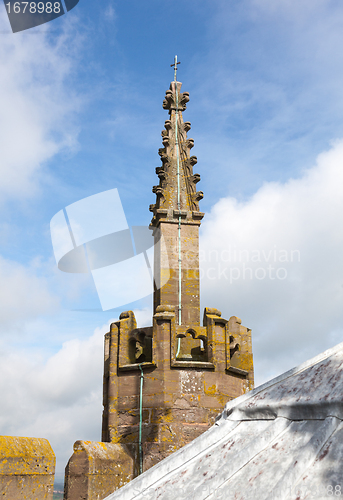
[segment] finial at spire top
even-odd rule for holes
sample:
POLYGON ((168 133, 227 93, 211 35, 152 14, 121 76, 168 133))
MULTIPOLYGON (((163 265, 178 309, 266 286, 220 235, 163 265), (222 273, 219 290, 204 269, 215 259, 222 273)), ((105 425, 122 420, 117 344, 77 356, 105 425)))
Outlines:
POLYGON ((169 66, 174 67, 174 80, 176 83, 177 79, 177 65, 181 63, 177 61, 177 55, 175 55, 174 60, 174 64, 173 64, 169 66))

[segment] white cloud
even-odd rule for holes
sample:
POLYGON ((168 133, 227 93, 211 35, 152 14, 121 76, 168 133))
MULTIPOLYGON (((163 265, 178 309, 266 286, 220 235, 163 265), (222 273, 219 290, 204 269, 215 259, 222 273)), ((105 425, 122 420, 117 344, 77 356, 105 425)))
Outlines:
POLYGON ((37 276, 37 264, 32 267, 25 267, 18 263, 11 261, 0 256, 0 280, 1 284, 0 291, 0 330, 4 332, 19 328, 22 322, 32 321, 39 316, 54 312, 58 309, 59 301, 50 291, 47 280, 43 277, 37 276))
POLYGON ((19 348, 8 352, 4 347, 0 353, 0 381, 1 405, 0 426, 2 434, 41 437, 48 438, 58 458, 58 473, 62 472, 72 452, 72 445, 78 439, 101 440, 101 434, 103 357, 103 337, 108 329, 108 323, 101 328, 97 328, 92 336, 83 340, 72 340, 65 342, 57 353, 45 359, 43 350, 39 355, 37 351, 19 348))
POLYGON ((152 326, 152 316, 153 314, 152 307, 146 307, 142 309, 136 309, 133 311, 135 315, 137 324, 137 326, 141 328, 144 327, 148 326, 152 326))
POLYGON ((107 21, 115 21, 117 16, 115 10, 113 3, 111 3, 113 2, 109 3, 104 11, 104 15, 107 21))
MULTIPOLYGON (((0 191, 2 198, 32 197, 36 194, 42 170, 46 162, 62 149, 75 147, 77 131, 72 123, 71 112, 76 110, 80 102, 73 91, 67 92, 65 82, 71 72, 72 62, 77 59, 68 46, 77 46, 77 34, 71 45, 66 33, 50 41, 47 32, 40 30, 33 35, 25 32, 14 35, 1 32, 0 57, 0 104, 1 108, 0 125, 0 148, 1 152, 0 175, 0 191)), ((9 28, 8 20, 3 14, 0 18, 0 29, 9 28)))
POLYGON ((269 378, 320 352, 342 340, 343 304, 343 227, 341 221, 343 210, 343 140, 334 144, 330 150, 319 155, 315 166, 298 179, 292 179, 285 183, 265 183, 247 202, 239 202, 230 196, 219 200, 204 220, 201 241, 203 268, 202 294, 204 305, 219 308, 227 316, 236 315, 242 318, 244 324, 253 330, 255 365, 258 383, 269 378))

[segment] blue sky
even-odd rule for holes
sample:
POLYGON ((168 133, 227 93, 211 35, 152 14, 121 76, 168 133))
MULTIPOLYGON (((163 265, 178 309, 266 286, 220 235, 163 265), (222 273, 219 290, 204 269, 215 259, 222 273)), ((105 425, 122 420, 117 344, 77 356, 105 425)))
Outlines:
MULTIPOLYGON (((258 384, 342 341, 343 262, 342 258, 343 160, 343 4, 339 1, 303 0, 178 1, 101 1, 82 0, 70 13, 42 26, 12 35, 4 7, 0 9, 0 152, 0 297, 0 386, 2 397, 1 434, 47 437, 58 457, 58 473, 62 472, 76 439, 100 439, 101 415, 102 337, 117 312, 81 312, 74 309, 100 308, 96 292, 88 276, 61 274, 54 259, 49 230, 50 218, 69 204, 109 189, 118 188, 129 225, 149 224, 148 206, 155 201, 151 189, 156 182, 155 167, 159 165, 160 132, 168 115, 162 108, 163 97, 174 75, 170 66, 176 53, 180 62, 178 77, 191 98, 183 117, 191 122, 201 184, 205 196, 200 208, 207 213, 200 231, 203 256, 202 306, 218 307, 226 318, 236 314, 252 330, 256 378, 258 384), (267 267, 272 264, 275 269, 271 278, 267 267), (243 280, 244 265, 251 269, 243 280)), ((133 306, 142 324, 151 324, 150 298, 133 306)))

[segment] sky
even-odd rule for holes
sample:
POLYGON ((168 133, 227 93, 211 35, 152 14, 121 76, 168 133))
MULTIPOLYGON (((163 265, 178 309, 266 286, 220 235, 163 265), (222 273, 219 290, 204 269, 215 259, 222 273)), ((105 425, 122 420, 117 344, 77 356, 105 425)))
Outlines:
POLYGON ((2 434, 48 438, 57 456, 57 478, 61 480, 75 440, 101 440, 103 336, 122 310, 134 309, 140 326, 151 325, 151 298, 103 312, 91 275, 63 273, 57 267, 50 236, 50 220, 60 211, 81 199, 117 188, 129 226, 149 224, 151 214, 148 209, 156 196, 150 190, 157 181, 155 167, 160 165, 161 130, 168 115, 161 105, 174 73, 171 67, 176 53, 180 61, 178 78, 191 96, 183 118, 192 122, 193 153, 198 157, 197 171, 202 175, 198 188, 205 192, 200 209, 206 213, 200 232, 201 282, 201 305, 218 308, 226 319, 237 315, 252 332, 256 386, 343 341, 343 29, 343 2, 336 0, 191 0, 168 3, 155 0, 101 1, 81 0, 73 10, 47 24, 12 34, 4 6, 0 6, 0 337, 0 430, 2 434))

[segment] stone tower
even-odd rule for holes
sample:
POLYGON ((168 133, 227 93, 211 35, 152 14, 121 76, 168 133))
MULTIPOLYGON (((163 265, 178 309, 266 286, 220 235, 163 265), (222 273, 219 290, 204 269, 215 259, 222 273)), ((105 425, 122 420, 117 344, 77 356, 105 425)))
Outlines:
POLYGON ((149 207, 153 217, 150 225, 154 239, 154 313, 152 327, 138 328, 132 311, 123 312, 105 336, 104 383, 104 401, 102 441, 121 445, 132 464, 133 475, 139 474, 195 438, 211 426, 227 401, 240 395, 253 387, 253 366, 250 329, 243 327, 239 318, 224 319, 217 309, 205 308, 202 327, 200 323, 199 251, 199 227, 204 214, 198 210, 203 194, 195 189, 201 175, 192 172, 198 158, 190 154, 195 142, 186 136, 191 127, 190 122, 184 122, 182 113, 186 110, 189 94, 181 91, 181 85, 175 78, 165 96, 162 107, 169 112, 162 135, 163 147, 158 151, 162 163, 156 170, 160 183, 153 187, 157 202, 149 207))

